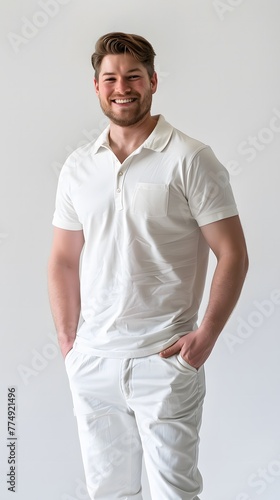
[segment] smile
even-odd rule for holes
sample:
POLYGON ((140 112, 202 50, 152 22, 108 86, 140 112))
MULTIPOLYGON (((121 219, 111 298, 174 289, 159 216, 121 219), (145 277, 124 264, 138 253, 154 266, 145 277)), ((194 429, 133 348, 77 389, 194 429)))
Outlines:
POLYGON ((133 98, 129 98, 131 99, 115 99, 112 101, 118 104, 124 104, 133 102, 137 99, 133 98))

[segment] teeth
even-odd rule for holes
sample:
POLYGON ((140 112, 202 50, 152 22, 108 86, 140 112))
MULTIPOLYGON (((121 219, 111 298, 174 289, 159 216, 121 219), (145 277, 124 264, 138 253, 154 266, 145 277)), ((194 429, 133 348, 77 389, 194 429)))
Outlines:
POLYGON ((128 103, 133 102, 134 99, 116 99, 115 102, 118 103, 122 104, 123 103, 128 103))

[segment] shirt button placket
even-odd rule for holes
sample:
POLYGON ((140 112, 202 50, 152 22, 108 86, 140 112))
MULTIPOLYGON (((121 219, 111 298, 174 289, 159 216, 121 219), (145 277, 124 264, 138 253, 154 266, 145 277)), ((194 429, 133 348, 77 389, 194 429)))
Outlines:
POLYGON ((119 171, 117 177, 116 196, 115 195, 116 209, 118 210, 122 210, 123 208, 123 198, 122 194, 123 188, 123 178, 124 180, 123 172, 121 171, 119 171))
POLYGON ((124 183, 127 171, 132 161, 132 156, 131 158, 127 158, 122 164, 118 161, 115 165, 117 172, 116 171, 117 176, 116 183, 115 204, 117 210, 122 210, 123 208, 123 202, 124 198, 123 195, 124 187, 124 183))

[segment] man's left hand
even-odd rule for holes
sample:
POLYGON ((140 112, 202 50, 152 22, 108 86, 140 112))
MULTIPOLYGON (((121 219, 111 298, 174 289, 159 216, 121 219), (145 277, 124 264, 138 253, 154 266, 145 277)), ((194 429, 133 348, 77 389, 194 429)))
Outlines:
POLYGON ((185 335, 172 345, 163 351, 159 353, 162 357, 166 358, 179 353, 186 362, 192 366, 197 369, 201 367, 205 362, 209 356, 214 346, 216 339, 213 339, 209 336, 204 335, 198 328, 196 331, 193 331, 185 335))

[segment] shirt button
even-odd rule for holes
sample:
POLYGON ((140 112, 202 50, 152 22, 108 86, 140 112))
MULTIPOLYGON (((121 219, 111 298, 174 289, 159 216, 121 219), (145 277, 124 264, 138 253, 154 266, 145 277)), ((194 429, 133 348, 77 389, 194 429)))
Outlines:
POLYGON ((121 189, 119 188, 117 188, 117 192, 120 193, 121 191, 121 189))
POLYGON ((123 172, 121 171, 117 174, 120 176, 124 175, 123 174, 123 172))

